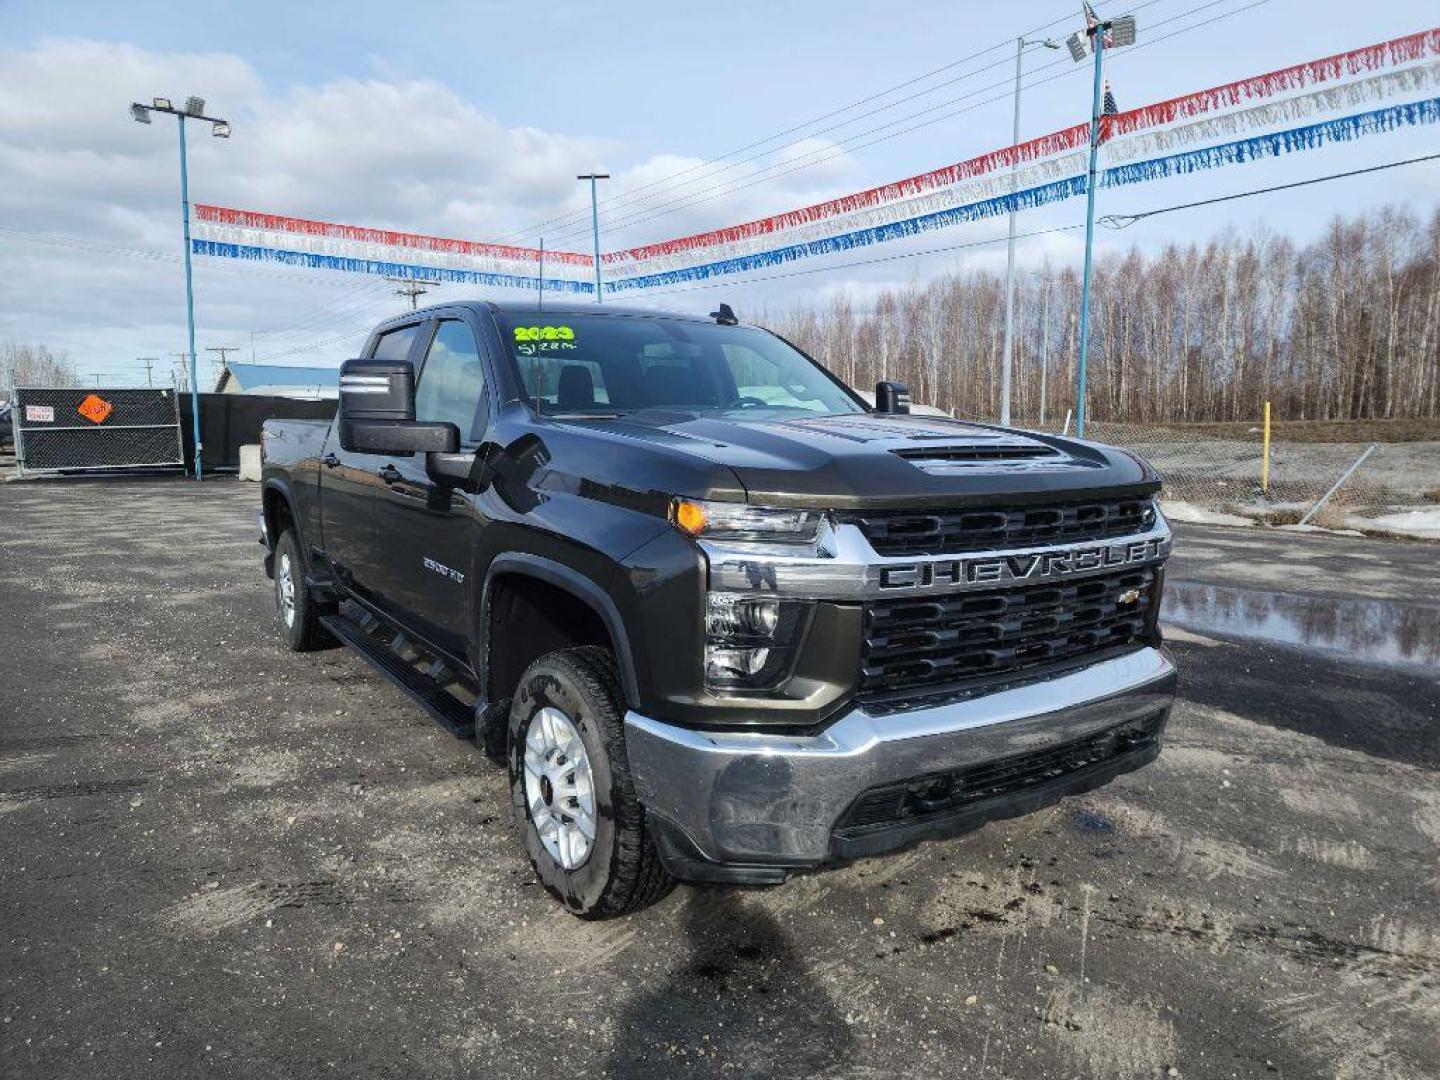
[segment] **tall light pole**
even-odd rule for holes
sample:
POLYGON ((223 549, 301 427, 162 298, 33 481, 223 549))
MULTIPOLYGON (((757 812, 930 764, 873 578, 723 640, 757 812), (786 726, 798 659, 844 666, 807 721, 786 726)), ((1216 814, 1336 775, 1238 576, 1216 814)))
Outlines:
POLYGON ((596 182, 601 179, 610 179, 610 174, 591 173, 578 175, 577 180, 589 180, 592 206, 592 225, 596 300, 597 304, 602 302, 602 288, 601 265, 598 222, 598 210, 596 182))
MULTIPOLYGON (((1005 328, 1002 361, 1001 408, 1000 422, 1003 426, 1011 422, 1011 397, 1014 301, 1015 286, 1014 273, 1016 226, 1016 211, 1013 204, 1008 215, 1005 328)), ((1049 37, 1038 42, 1022 37, 1017 37, 1012 148, 1018 146, 1020 135, 1020 111, 1022 60, 1025 47, 1030 44, 1040 44, 1049 49, 1060 49, 1060 44, 1049 37)), ((1010 193, 1014 195, 1016 188, 1015 182, 1018 160, 1012 159, 1010 193)))
MULTIPOLYGON (((227 120, 205 115, 205 100, 191 95, 182 109, 174 108, 169 98, 154 97, 151 104, 132 103, 130 110, 133 120, 147 125, 151 123, 151 112, 165 113, 178 117, 183 237, 189 355, 193 361, 196 357, 190 222, 190 203, 188 193, 188 168, 186 138, 186 120, 191 119, 210 123, 212 137, 228 139, 232 128, 227 120)), ((194 441, 195 479, 201 479, 202 445, 198 381, 198 362, 190 363, 190 379, 194 441)))
POLYGON ((1072 57, 1077 62, 1082 62, 1086 54, 1086 36, 1094 59, 1094 63, 1087 186, 1087 214, 1081 307, 1076 414, 1076 433, 1078 438, 1084 438, 1088 352, 1090 335, 1089 309, 1090 305, 1098 155, 1101 127, 1103 81, 1102 70, 1106 35, 1110 35, 1112 47, 1132 45, 1136 39, 1136 23, 1133 14, 1103 21, 1093 17, 1087 3, 1087 27, 1083 35, 1077 31, 1066 41, 1072 57))
POLYGON ((1046 409, 1050 312, 1050 301, 1051 283, 1048 268, 1039 275, 1044 277, 1044 289, 1042 309, 1041 377, 1040 384, 1039 419, 1039 426, 1043 431, 1046 418, 1046 409))

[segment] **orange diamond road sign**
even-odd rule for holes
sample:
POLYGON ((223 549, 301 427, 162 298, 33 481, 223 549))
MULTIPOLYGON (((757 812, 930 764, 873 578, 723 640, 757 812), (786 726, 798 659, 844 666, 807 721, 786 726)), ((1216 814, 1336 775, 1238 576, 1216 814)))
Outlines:
POLYGON ((111 414, 113 407, 111 403, 93 393, 88 395, 77 407, 77 412, 86 419, 96 424, 100 424, 111 414))

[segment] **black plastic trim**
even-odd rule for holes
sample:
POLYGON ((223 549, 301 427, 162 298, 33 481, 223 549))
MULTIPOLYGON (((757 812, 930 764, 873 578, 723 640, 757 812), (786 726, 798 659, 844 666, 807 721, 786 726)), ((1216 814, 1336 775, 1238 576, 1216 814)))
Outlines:
POLYGON ((376 641, 355 623, 341 615, 322 616, 320 621, 330 633, 357 652, 380 674, 415 700, 438 723, 457 738, 471 739, 475 733, 474 717, 470 707, 463 705, 437 684, 414 669, 413 665, 397 656, 392 650, 376 641))
POLYGON ((622 617, 612 598, 589 578, 568 566, 545 557, 527 553, 508 553, 494 558, 487 570, 482 592, 478 622, 477 658, 488 657, 488 640, 491 593, 494 578, 501 574, 527 575, 567 591, 593 608, 601 618, 614 645, 627 705, 632 708, 639 708, 640 696, 629 639, 622 617))
POLYGON ((1064 797, 1084 793, 1101 786, 1121 775, 1138 769, 1152 762, 1160 753, 1161 745, 1158 739, 1131 752, 1020 791, 970 805, 958 810, 891 826, 876 828, 848 835, 838 833, 832 836, 830 862, 843 862, 894 851, 922 840, 944 839, 972 831, 991 821, 1023 816, 1054 804, 1064 797))
POLYGON ((680 828, 661 816, 647 812, 647 822, 651 838, 667 871, 677 879, 694 883, 769 886, 783 884, 797 867, 778 865, 718 863, 705 858, 680 828))

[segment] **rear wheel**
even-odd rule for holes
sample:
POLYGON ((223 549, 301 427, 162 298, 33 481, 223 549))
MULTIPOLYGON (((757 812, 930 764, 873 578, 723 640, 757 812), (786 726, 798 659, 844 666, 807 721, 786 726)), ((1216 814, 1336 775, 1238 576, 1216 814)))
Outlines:
POLYGON ((524 674, 510 710, 509 763, 513 807, 526 851, 543 886, 573 913, 586 918, 605 918, 634 912, 662 898, 673 883, 661 863, 648 832, 644 807, 635 795, 624 747, 623 702, 613 659, 608 651, 593 646, 555 652, 536 661, 524 674))
POLYGON ((323 647, 332 640, 319 621, 320 610, 306 584, 298 543, 292 530, 286 530, 279 538, 275 549, 274 576, 277 616, 282 634, 288 648, 293 651, 309 651, 323 647))

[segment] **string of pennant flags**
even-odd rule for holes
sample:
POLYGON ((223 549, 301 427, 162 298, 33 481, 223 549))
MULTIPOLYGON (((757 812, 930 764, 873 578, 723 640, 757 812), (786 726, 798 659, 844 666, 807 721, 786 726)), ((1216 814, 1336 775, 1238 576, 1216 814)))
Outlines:
MULTIPOLYGON (((1102 188, 1113 188, 1293 154, 1440 120, 1440 27, 1101 117, 1102 188)), ((864 247, 1085 195, 1089 124, 1080 124, 874 188, 741 224, 600 255, 606 295, 736 274, 864 247)), ((429 236, 197 204, 193 252, 200 255, 420 280, 594 295, 594 261, 591 255, 429 236)))

